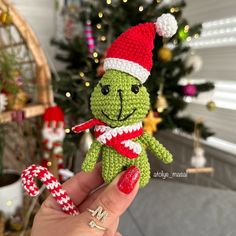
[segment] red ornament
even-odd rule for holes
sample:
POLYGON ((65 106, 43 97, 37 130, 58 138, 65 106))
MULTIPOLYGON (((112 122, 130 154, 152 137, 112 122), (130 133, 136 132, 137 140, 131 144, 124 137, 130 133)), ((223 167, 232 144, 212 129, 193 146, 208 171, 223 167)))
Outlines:
POLYGON ((182 93, 186 96, 195 96, 197 93, 197 89, 196 85, 192 84, 188 84, 184 86, 182 86, 182 93))

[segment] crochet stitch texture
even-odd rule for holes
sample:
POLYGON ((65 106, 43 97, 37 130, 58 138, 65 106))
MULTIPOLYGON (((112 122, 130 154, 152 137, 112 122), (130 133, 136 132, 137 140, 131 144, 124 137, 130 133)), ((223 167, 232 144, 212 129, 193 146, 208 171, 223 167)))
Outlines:
MULTIPOLYGON (((106 125, 101 125, 95 126, 95 132, 103 127, 103 126, 112 131, 115 130, 122 130, 128 135, 134 131, 129 127, 136 127, 136 125, 142 121, 148 112, 150 106, 149 99, 149 95, 145 87, 141 84, 139 80, 126 73, 115 70, 108 70, 95 88, 91 96, 91 109, 95 118, 103 122, 106 125), (104 92, 104 88, 109 88, 104 92)), ((172 155, 154 138, 148 134, 143 132, 133 139, 126 138, 128 140, 138 144, 141 148, 136 158, 129 158, 125 155, 121 155, 116 149, 106 144, 104 140, 102 141, 98 139, 94 141, 89 150, 82 165, 82 169, 86 172, 92 171, 100 155, 102 156, 102 173, 104 181, 108 183, 112 181, 120 172, 132 165, 137 166, 140 170, 140 179, 139 184, 141 188, 149 182, 150 176, 150 166, 145 149, 148 148, 161 160, 165 163, 169 163, 172 162, 172 155)))

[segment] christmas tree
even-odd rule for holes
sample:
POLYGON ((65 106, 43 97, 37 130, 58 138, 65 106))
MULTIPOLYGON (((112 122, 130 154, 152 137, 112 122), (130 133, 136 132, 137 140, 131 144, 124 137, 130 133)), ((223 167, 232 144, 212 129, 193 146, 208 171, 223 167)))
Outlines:
MULTIPOLYGON (((181 79, 198 70, 201 63, 198 56, 193 54, 192 50, 186 43, 193 38, 199 38, 201 31, 201 24, 194 25, 190 26, 187 20, 183 18, 182 12, 185 5, 185 1, 180 1, 173 3, 170 1, 151 0, 147 1, 114 0, 92 1, 66 1, 66 5, 63 10, 64 28, 64 38, 56 38, 51 41, 60 48, 61 52, 55 57, 66 64, 66 68, 54 76, 54 83, 55 99, 57 103, 61 105, 66 115, 68 124, 71 126, 89 119, 92 117, 89 107, 89 99, 93 88, 104 73, 103 64, 103 60, 106 54, 106 50, 114 39, 131 26, 150 21, 155 22, 157 18, 164 13, 169 13, 173 14, 178 22, 178 31, 173 37, 167 40, 163 40, 160 36, 156 35, 155 42, 155 47, 153 51, 153 66, 150 77, 146 83, 150 95, 152 110, 163 120, 158 125, 158 129, 177 129, 189 133, 193 133, 195 122, 191 117, 180 117, 179 112, 183 111, 188 104, 188 99, 196 96, 200 93, 213 89, 214 85, 210 82, 194 84, 189 83, 185 84, 181 84, 181 79)), ((206 138, 213 134, 203 123, 199 123, 199 127, 202 138, 206 138)), ((67 141, 73 140, 78 144, 77 139, 81 137, 74 134, 67 128, 67 141)))

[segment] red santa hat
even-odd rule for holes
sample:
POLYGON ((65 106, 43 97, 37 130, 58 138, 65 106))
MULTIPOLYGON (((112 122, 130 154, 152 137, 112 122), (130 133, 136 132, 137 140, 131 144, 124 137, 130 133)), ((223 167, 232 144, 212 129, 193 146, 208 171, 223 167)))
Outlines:
POLYGON ((130 28, 125 32, 120 35, 111 45, 107 52, 107 56, 104 62, 104 66, 105 70, 113 69, 125 72, 135 77, 141 81, 143 84, 147 79, 149 77, 152 66, 152 51, 154 47, 154 41, 156 33, 160 36, 167 38, 172 37, 176 33, 177 29, 177 23, 173 15, 169 14, 163 14, 157 19, 156 23, 151 22, 147 23, 140 24, 136 26, 130 28))
POLYGON ((43 121, 49 125, 50 125, 50 123, 54 122, 57 128, 58 126, 59 128, 60 124, 62 124, 64 128, 64 114, 62 110, 59 106, 55 105, 55 106, 48 107, 45 111, 43 117, 43 121))

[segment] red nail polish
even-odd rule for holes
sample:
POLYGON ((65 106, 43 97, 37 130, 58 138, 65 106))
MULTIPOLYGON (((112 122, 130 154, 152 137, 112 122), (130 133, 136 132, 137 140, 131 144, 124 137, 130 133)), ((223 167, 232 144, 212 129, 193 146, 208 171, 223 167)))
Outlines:
POLYGON ((118 189, 122 192, 126 194, 127 194, 131 193, 140 177, 140 173, 139 169, 135 166, 130 166, 122 175, 119 180, 117 186, 118 184, 118 189))

